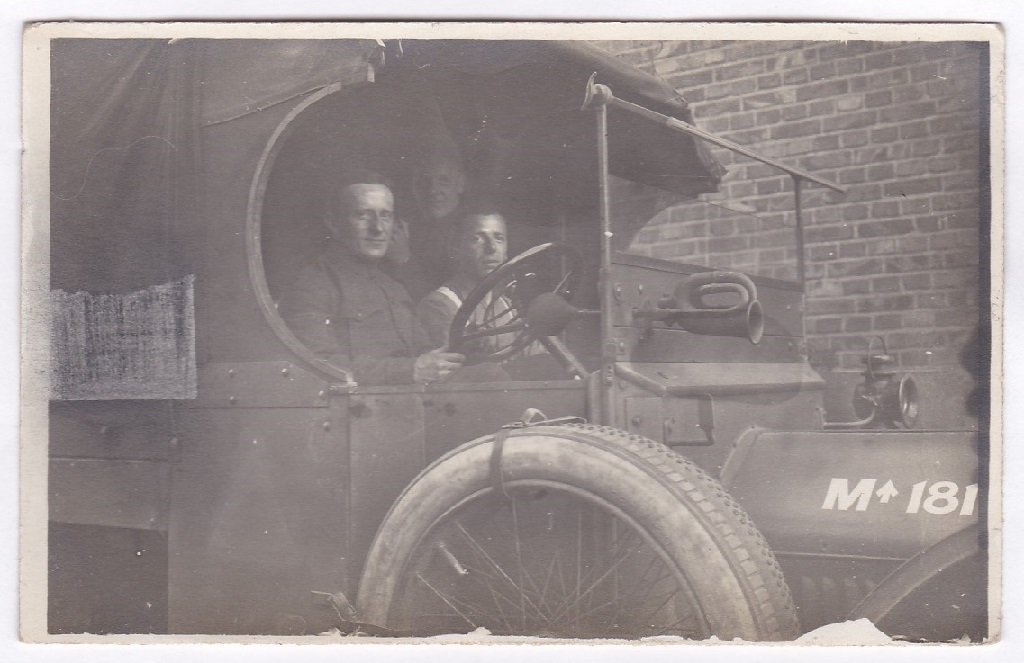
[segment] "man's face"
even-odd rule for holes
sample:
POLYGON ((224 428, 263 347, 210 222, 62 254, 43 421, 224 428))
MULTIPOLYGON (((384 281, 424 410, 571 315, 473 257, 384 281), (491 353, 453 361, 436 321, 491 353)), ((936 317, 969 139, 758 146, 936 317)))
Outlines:
POLYGON ((460 167, 451 160, 441 160, 429 165, 425 171, 420 173, 417 184, 417 195, 421 205, 431 219, 442 219, 452 214, 458 206, 465 187, 465 177, 460 167))
POLYGON ((456 249, 457 270, 477 282, 506 260, 506 224, 500 215, 486 215, 467 221, 467 225, 458 242, 456 249))
POLYGON ((336 240, 342 242, 352 254, 375 260, 383 257, 386 253, 392 236, 394 225, 394 202, 392 193, 386 186, 379 184, 355 184, 347 187, 340 193, 341 199, 338 213, 329 218, 327 223, 331 236, 336 240))

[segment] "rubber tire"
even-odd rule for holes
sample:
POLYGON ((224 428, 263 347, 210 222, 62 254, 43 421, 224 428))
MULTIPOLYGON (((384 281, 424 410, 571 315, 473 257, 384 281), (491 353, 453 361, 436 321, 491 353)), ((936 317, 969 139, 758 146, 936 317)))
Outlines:
MULTIPOLYGON (((692 584, 713 636, 753 641, 794 639, 800 632, 798 617, 782 572, 760 533, 719 484, 690 461, 657 442, 611 428, 588 425, 534 426, 512 431, 504 442, 501 465, 505 483, 532 480, 558 482, 597 496, 632 517, 669 556, 692 584)), ((490 464, 495 437, 485 436, 457 448, 427 467, 404 491, 383 521, 367 558, 360 585, 357 609, 360 621, 387 627, 390 607, 406 567, 421 540, 460 502, 493 490, 490 464)))

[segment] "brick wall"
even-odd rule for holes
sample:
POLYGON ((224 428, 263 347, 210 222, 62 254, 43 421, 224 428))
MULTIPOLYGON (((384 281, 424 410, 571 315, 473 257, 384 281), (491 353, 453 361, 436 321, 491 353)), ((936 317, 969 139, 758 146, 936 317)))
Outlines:
MULTIPOLYGON (((881 335, 904 369, 958 372, 958 354, 977 322, 979 300, 979 156, 981 52, 968 43, 826 42, 693 42, 598 42, 599 46, 665 79, 689 101, 698 126, 849 187, 846 196, 808 185, 804 195, 807 272, 807 340, 812 363, 820 369, 860 370, 867 339, 881 335)), ((792 180, 777 171, 714 147, 728 171, 720 194, 705 197, 714 204, 741 198, 744 220, 721 232, 738 236, 792 225, 792 180)), ((711 220, 668 215, 639 234, 632 250, 663 256, 694 250, 679 243, 690 234, 686 224, 711 220)), ((738 246, 733 253, 752 260, 750 251, 738 246)))

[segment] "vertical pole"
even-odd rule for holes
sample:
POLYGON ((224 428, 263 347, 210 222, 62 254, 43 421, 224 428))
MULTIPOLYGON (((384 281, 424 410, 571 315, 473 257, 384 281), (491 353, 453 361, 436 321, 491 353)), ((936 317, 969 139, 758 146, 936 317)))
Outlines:
POLYGON ((797 255, 797 279, 801 286, 805 288, 805 254, 802 209, 802 178, 796 175, 792 175, 794 188, 795 204, 796 237, 797 255))
POLYGON ((599 188, 599 210, 601 225, 601 261, 600 266, 602 358, 601 373, 602 404, 601 423, 605 425, 615 425, 613 390, 617 342, 613 335, 612 319, 615 302, 611 277, 611 251, 612 227, 609 194, 607 127, 607 107, 603 99, 598 99, 597 110, 596 108, 599 188))

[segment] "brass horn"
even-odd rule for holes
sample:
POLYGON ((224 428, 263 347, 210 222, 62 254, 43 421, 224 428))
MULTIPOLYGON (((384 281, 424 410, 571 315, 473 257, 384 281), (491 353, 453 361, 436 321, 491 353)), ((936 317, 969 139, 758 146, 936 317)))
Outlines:
POLYGON ((747 338, 754 344, 760 343, 764 330, 764 318, 763 309, 757 298, 756 286, 750 278, 742 273, 730 271, 712 271, 693 274, 677 285, 671 300, 659 303, 660 308, 671 309, 671 314, 663 318, 669 323, 696 334, 747 338), (732 295, 723 303, 721 295, 732 295), (717 294, 718 300, 713 299, 717 294))

